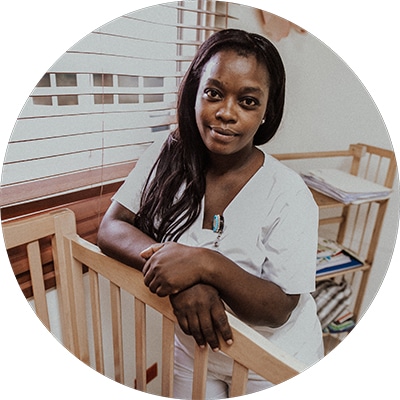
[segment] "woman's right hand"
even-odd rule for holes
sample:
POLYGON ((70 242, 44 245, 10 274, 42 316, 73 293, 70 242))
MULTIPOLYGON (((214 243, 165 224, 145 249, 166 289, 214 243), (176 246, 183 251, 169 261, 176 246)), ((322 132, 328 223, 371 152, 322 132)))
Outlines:
POLYGON ((200 347, 204 347, 208 343, 214 351, 218 351, 220 347, 217 331, 229 346, 232 342, 232 332, 226 314, 225 308, 217 290, 211 286, 202 284, 198 284, 169 297, 179 324, 185 334, 193 336, 195 340, 200 347))

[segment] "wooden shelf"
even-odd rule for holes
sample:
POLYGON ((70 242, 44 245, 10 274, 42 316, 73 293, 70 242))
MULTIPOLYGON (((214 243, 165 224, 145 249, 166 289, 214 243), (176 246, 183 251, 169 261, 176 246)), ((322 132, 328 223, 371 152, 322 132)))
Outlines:
POLYGON ((320 209, 326 209, 330 208, 341 207, 342 209, 346 205, 334 199, 315 190, 310 188, 310 192, 311 191, 315 201, 320 209))
MULTIPOLYGON (((364 254, 366 260, 364 264, 345 269, 330 272, 316 277, 316 282, 320 281, 338 278, 346 280, 352 287, 352 310, 355 322, 358 322, 367 285, 381 231, 383 221, 389 200, 372 201, 367 205, 346 205, 330 197, 310 188, 315 201, 320 210, 333 210, 334 212, 327 212, 320 214, 319 226, 334 224, 338 225, 331 232, 335 237, 331 238, 339 243, 346 243, 346 247, 352 252, 364 254), (360 276, 354 279, 355 274, 360 276)), ((283 162, 290 162, 295 160, 345 158, 350 162, 349 173, 356 176, 365 177, 374 177, 373 181, 392 189, 396 170, 396 162, 393 151, 365 144, 353 144, 346 150, 276 154, 272 155, 277 159, 283 162)), ((326 354, 340 343, 341 335, 345 336, 347 332, 325 333, 324 338, 326 354)))
POLYGON ((317 282, 320 281, 331 279, 336 277, 344 275, 347 273, 354 273, 358 271, 366 271, 370 269, 372 265, 368 264, 363 264, 363 265, 352 268, 345 269, 322 275, 317 275, 316 280, 317 282))

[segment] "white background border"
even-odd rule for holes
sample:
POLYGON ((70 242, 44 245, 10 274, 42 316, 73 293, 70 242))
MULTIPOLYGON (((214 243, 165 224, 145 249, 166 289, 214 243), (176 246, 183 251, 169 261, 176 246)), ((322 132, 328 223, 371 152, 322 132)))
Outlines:
MULTIPOLYGON (((160 3, 160 1, 138 1, 116 0, 108 2, 94 0, 59 2, 47 0, 21 1, 3 3, 1 31, 1 117, 0 154, 3 161, 8 141, 19 113, 38 80, 65 51, 90 32, 113 19, 140 8, 160 3)), ((303 27, 325 43, 343 59, 357 75, 371 95, 381 113, 390 134, 396 153, 399 153, 399 115, 400 69, 398 53, 399 36, 397 2, 387 0, 377 1, 338 0, 334 2, 300 0, 249 1, 241 0, 237 3, 264 9, 286 18, 303 27)), ((131 390, 99 375, 80 363, 52 338, 30 309, 13 276, 4 248, 1 243, 0 290, 0 398, 34 398, 49 399, 86 398, 106 399, 155 398, 131 390)), ((291 396, 311 400, 318 399, 357 398, 382 396, 386 399, 399 398, 398 361, 400 355, 398 342, 399 322, 398 299, 396 295, 399 291, 399 246, 397 244, 389 271, 373 303, 353 333, 332 353, 317 365, 292 380, 260 394, 247 396, 252 399, 287 399, 291 396)))

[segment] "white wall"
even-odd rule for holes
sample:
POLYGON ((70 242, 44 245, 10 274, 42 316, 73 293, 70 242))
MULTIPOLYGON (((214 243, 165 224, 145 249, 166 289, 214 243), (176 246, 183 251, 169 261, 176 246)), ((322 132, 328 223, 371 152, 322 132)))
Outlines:
MULTIPOLYGON (((265 147, 269 153, 283 153, 313 151, 346 150, 351 143, 364 143, 392 150, 391 140, 381 115, 369 93, 357 76, 335 52, 311 33, 301 34, 292 30, 289 36, 274 42, 280 53, 285 65, 287 76, 287 91, 286 106, 282 125, 274 138, 265 147)), ((392 255, 397 234, 399 197, 398 192, 398 182, 396 178, 395 189, 387 211, 377 252, 363 306, 363 312, 368 307, 378 290, 384 277, 392 255)), ((232 21, 231 26, 257 33, 265 34, 257 16, 258 10, 238 4, 230 4, 230 13, 240 18, 232 21)), ((299 171, 313 167, 304 163, 290 165, 299 171)))

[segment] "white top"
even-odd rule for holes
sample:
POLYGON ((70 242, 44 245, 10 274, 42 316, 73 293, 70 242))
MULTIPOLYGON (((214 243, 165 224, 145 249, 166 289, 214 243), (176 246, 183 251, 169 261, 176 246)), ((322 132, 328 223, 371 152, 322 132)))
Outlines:
MULTIPOLYGON (((264 152, 264 164, 247 183, 224 211, 224 228, 216 248, 214 244, 218 235, 211 230, 202 228, 204 208, 204 198, 199 217, 179 239, 179 243, 212 249, 223 254, 249 273, 277 284, 287 294, 301 294, 299 302, 288 321, 278 329, 264 326, 252 326, 261 334, 306 364, 311 365, 323 357, 321 326, 317 317, 315 303, 310 293, 315 290, 315 282, 318 227, 318 209, 309 190, 299 175, 264 152)), ((113 199, 134 213, 138 213, 142 188, 153 164, 158 156, 162 142, 151 146, 141 158, 113 199)), ((219 373, 231 373, 230 366, 225 364, 224 355, 211 352, 209 361, 219 373)), ((177 334, 180 344, 185 347, 187 352, 192 354, 193 340, 178 329, 177 334)))

